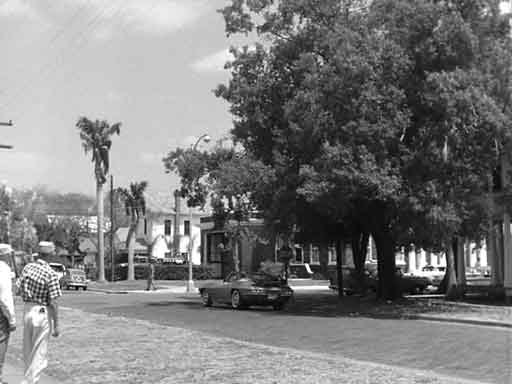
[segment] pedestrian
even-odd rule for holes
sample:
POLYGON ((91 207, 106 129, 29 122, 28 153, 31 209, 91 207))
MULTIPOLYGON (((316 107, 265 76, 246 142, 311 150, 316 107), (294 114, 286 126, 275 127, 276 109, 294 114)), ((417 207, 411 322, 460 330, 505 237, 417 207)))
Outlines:
POLYGON ((41 374, 48 364, 48 358, 47 353, 50 334, 55 337, 59 336, 59 324, 57 298, 62 295, 59 283, 59 277, 51 268, 46 260, 46 254, 41 254, 37 260, 25 266, 17 283, 18 291, 24 302, 23 355, 25 366, 24 379, 21 384, 34 384, 38 382, 41 374))
POLYGON ((151 258, 150 258, 148 262, 147 277, 147 286, 146 290, 148 291, 152 290, 156 290, 156 288, 154 284, 154 264, 151 258))
POLYGON ((10 253, 0 252, 0 384, 7 384, 3 380, 3 368, 10 335, 16 328, 16 324, 12 286, 13 280, 11 268, 9 266, 10 253))

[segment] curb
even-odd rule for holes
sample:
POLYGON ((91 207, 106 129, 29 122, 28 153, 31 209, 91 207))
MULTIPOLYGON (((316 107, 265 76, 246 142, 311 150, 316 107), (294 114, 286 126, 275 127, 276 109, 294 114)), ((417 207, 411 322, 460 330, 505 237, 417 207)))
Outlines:
POLYGON ((99 292, 109 294, 127 294, 130 292, 128 291, 119 291, 109 290, 97 288, 90 288, 89 286, 88 291, 95 292, 99 292))
POLYGON ((507 328, 512 329, 512 323, 508 323, 504 322, 488 320, 482 320, 462 318, 453 318, 436 316, 424 315, 410 315, 405 318, 415 320, 422 320, 442 322, 446 322, 464 324, 477 325, 491 327, 507 328))

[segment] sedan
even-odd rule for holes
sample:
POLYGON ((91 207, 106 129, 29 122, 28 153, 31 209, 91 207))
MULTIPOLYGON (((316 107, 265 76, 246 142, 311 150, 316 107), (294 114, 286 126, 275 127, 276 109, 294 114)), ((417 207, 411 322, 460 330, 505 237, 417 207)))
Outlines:
POLYGON ((86 275, 84 271, 80 269, 67 269, 62 280, 62 288, 68 290, 72 288, 77 289, 82 288, 83 290, 87 290, 88 282, 86 275))
POLYGON ((276 310, 281 310, 288 301, 293 296, 293 291, 284 280, 279 277, 269 275, 261 273, 250 274, 233 272, 226 277, 222 282, 217 282, 209 283, 200 288, 199 290, 204 306, 210 306, 214 303, 223 304, 228 304, 235 309, 240 309, 255 305, 270 305, 276 310))

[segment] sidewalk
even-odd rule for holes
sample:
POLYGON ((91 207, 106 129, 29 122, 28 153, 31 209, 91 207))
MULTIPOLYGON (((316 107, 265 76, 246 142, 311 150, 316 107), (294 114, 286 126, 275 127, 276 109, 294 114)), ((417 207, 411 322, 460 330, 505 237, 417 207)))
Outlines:
MULTIPOLYGON (((10 384, 18 384, 22 382, 23 376, 23 369, 20 364, 19 366, 9 362, 5 362, 3 369, 3 380, 10 384)), ((46 376, 42 376, 38 384, 59 384, 60 382, 53 378, 46 376)), ((8 352, 9 354, 9 349, 8 352)))

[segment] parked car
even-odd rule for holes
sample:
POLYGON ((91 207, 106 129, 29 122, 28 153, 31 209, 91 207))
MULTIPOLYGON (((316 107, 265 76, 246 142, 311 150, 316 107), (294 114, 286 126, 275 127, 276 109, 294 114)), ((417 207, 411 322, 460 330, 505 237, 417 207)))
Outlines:
POLYGON ((77 290, 80 288, 87 291, 88 284, 88 280, 84 271, 80 269, 67 269, 62 280, 62 288, 68 290, 72 288, 77 290))
POLYGON ((66 269, 66 268, 63 264, 51 262, 49 265, 53 271, 55 271, 59 278, 59 280, 61 283, 62 285, 62 280, 64 276, 66 269))
POLYGON ((276 310, 281 310, 293 295, 293 291, 284 280, 278 277, 262 273, 249 274, 232 272, 221 282, 216 282, 210 283, 200 288, 199 291, 205 306, 210 306, 215 303, 222 304, 228 304, 235 309, 240 309, 254 305, 271 305, 276 310))
MULTIPOLYGON (((398 288, 401 293, 408 294, 420 294, 426 291, 431 285, 431 281, 427 278, 403 274, 401 268, 396 268, 396 278, 398 288)), ((354 294, 358 289, 358 284, 354 269, 346 271, 343 275, 343 286, 344 292, 348 295, 354 294)), ((365 288, 376 293, 378 285, 378 275, 375 270, 371 272, 365 269, 364 274, 364 279, 363 283, 365 288)), ((330 288, 334 290, 338 290, 337 281, 335 277, 332 277, 330 283, 330 288)))
POLYGON ((446 269, 445 267, 436 267, 431 265, 427 265, 423 267, 421 271, 416 272, 411 276, 418 277, 427 278, 433 286, 439 286, 444 277, 446 269))
POLYGON ((177 265, 185 264, 186 261, 185 256, 179 255, 178 256, 174 256, 166 257, 163 259, 163 263, 170 264, 179 264, 177 265))

